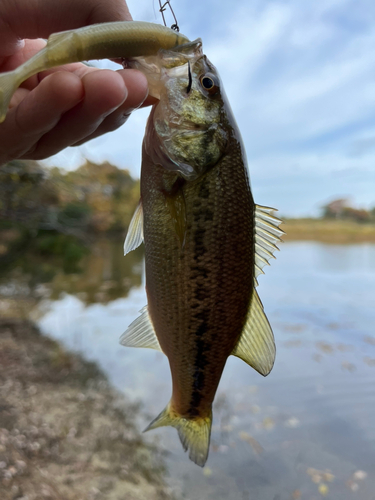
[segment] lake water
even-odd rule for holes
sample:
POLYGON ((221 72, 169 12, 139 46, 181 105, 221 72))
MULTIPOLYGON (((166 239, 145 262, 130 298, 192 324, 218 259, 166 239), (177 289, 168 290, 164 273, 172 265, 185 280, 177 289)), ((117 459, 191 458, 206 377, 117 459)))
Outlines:
MULTIPOLYGON (((309 242, 284 243, 266 276, 260 277, 258 290, 276 337, 277 355, 274 370, 265 379, 237 358, 229 358, 216 396, 210 455, 204 470, 191 463, 182 449, 176 431, 171 428, 158 429, 147 434, 147 439, 158 442, 166 451, 170 485, 178 497, 193 500, 219 499, 242 500, 316 500, 320 498, 375 500, 375 245, 331 245, 309 242)), ((124 348, 118 344, 119 337, 146 303, 141 254, 120 258, 122 248, 104 244, 102 250, 86 260, 84 273, 71 277, 57 276, 38 293, 43 297, 32 310, 43 332, 62 342, 66 346, 97 362, 115 386, 133 400, 140 401, 147 417, 138 424, 145 427, 165 406, 170 399, 171 381, 167 359, 157 351, 124 348)))

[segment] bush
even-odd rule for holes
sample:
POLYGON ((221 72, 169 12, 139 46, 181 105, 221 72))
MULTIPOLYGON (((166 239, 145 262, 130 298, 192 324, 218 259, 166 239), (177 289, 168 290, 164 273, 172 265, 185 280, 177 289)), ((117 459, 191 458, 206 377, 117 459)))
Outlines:
POLYGON ((57 217, 58 222, 63 226, 72 227, 77 227, 81 228, 87 226, 89 221, 91 212, 90 208, 85 204, 69 203, 60 211, 57 217))

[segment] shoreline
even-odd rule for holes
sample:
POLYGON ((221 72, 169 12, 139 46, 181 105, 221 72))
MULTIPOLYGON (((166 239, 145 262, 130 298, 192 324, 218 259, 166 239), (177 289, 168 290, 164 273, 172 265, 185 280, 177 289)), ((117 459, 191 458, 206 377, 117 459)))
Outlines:
POLYGON ((365 223, 362 224, 351 221, 327 219, 285 219, 280 228, 286 233, 282 238, 284 242, 299 241, 314 241, 335 244, 375 243, 375 224, 365 223))
POLYGON ((173 496, 166 484, 163 456, 156 447, 145 442, 135 424, 139 408, 110 386, 105 376, 95 364, 67 351, 57 342, 41 334, 37 327, 28 320, 12 319, 0 319, 0 500, 12 500, 16 497, 31 500, 47 499, 56 500, 132 500, 172 500, 173 496))

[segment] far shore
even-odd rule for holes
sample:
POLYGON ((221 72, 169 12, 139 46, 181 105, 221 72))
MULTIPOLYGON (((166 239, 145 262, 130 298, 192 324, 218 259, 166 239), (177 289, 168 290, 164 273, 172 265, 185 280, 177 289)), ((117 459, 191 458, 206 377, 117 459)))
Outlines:
POLYGON ((319 219, 307 218, 305 219, 285 219, 281 227, 286 234, 282 237, 283 241, 318 241, 335 244, 344 244, 368 242, 375 243, 375 224, 367 223, 359 223, 352 221, 329 219, 319 219))

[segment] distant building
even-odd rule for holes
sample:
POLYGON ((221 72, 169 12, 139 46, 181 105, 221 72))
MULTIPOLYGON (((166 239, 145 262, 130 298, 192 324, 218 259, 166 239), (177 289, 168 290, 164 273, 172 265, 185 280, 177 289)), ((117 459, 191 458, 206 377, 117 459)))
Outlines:
POLYGON ((343 217, 347 209, 351 207, 351 205, 349 199, 345 198, 343 199, 339 199, 335 200, 324 206, 323 207, 323 217, 328 218, 336 218, 338 219, 343 217))

